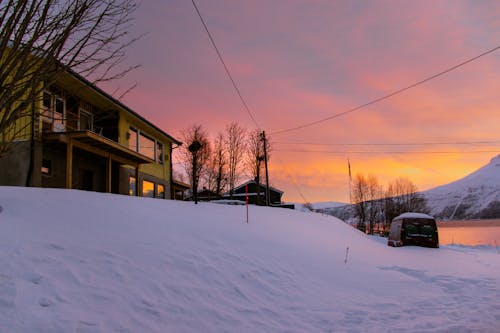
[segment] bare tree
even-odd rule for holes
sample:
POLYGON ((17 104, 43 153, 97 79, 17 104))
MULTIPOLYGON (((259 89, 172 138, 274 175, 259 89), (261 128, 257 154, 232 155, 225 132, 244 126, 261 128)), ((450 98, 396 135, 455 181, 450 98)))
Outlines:
POLYGON ((186 173, 190 178, 190 183, 194 191, 202 175, 205 171, 210 157, 211 148, 207 133, 201 125, 192 125, 192 126, 184 130, 181 134, 182 141, 186 143, 179 148, 179 158, 184 167, 186 173), (196 141, 201 144, 201 148, 194 154, 189 150, 189 146, 196 141), (196 165, 196 169, 192 170, 194 165, 196 165), (193 161, 195 157, 197 161, 193 161))
POLYGON ((138 38, 131 37, 128 31, 132 23, 132 14, 137 6, 134 0, 76 0, 72 1, 56 0, 10 0, 0 2, 0 137, 0 157, 7 151, 11 143, 30 126, 34 126, 36 115, 32 111, 41 99, 44 86, 53 83, 62 72, 70 70, 85 77, 95 83, 122 77, 136 66, 124 66, 125 49, 138 38))
POLYGON ((225 146, 227 150, 228 166, 228 181, 230 197, 233 198, 234 189, 237 182, 239 178, 239 170, 245 150, 245 129, 240 126, 237 123, 233 122, 226 126, 225 146))
POLYGON ((212 152, 209 160, 206 174, 204 180, 207 188, 215 193, 219 196, 221 195, 227 183, 227 171, 228 167, 227 163, 226 150, 224 144, 224 135, 220 132, 215 139, 213 146, 212 152))
MULTIPOLYGON (((250 175, 256 182, 260 187, 260 178, 262 169, 264 166, 264 153, 262 136, 262 132, 260 129, 256 129, 248 133, 246 148, 247 146, 247 151, 245 161, 245 167, 247 171, 250 175)), ((270 141, 266 140, 268 160, 270 156, 271 146, 270 141)), ((260 191, 257 191, 257 204, 260 204, 260 191)))
POLYGON ((367 211, 366 202, 368 195, 367 182, 365 177, 361 174, 356 174, 353 184, 352 197, 353 202, 355 209, 355 214, 358 219, 358 229, 365 231, 366 227, 367 211))
POLYGON ((367 201, 367 217, 369 224, 369 228, 370 234, 373 234, 374 228, 375 223, 379 222, 380 217, 381 213, 381 204, 380 199, 383 195, 382 187, 379 183, 377 178, 373 175, 369 175, 366 179, 367 201))
POLYGON ((380 199, 383 193, 382 188, 375 176, 371 175, 365 176, 361 174, 357 174, 354 180, 353 193, 352 192, 355 211, 356 215, 359 221, 359 227, 362 231, 366 229, 365 223, 369 222, 369 230, 371 234, 373 234, 374 226, 380 217, 381 211, 381 206, 380 199))
POLYGON ((385 196, 385 215, 386 221, 392 221, 393 218, 405 212, 422 212, 424 213, 428 211, 425 198, 419 193, 416 185, 407 178, 400 177, 389 183, 385 196))

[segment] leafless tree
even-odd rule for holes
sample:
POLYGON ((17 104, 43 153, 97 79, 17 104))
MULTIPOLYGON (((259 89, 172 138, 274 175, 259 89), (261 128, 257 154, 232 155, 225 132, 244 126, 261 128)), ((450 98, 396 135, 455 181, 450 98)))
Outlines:
MULTIPOLYGON (((256 129, 248 133, 246 148, 247 146, 247 151, 245 161, 245 167, 247 171, 250 175, 255 180, 257 184, 260 184, 261 172, 264 165, 264 153, 262 136, 262 132, 260 129, 256 129)), ((270 140, 266 140, 266 144, 268 159, 269 160, 271 148, 270 140)), ((258 191, 257 196, 257 204, 260 204, 260 191, 258 191)))
POLYGON ((353 205, 354 203, 356 217, 358 218, 358 228, 361 230, 365 230, 366 226, 365 221, 366 223, 366 217, 367 213, 366 202, 368 196, 367 184, 365 176, 361 174, 356 174, 353 184, 352 195, 353 205))
POLYGON ((196 124, 182 131, 181 136, 182 140, 185 144, 179 148, 179 159, 184 167, 186 173, 189 177, 192 188, 194 184, 199 184, 199 181, 202 175, 206 170, 207 164, 209 160, 211 152, 211 148, 207 133, 202 125, 196 124), (195 155, 189 150, 189 146, 196 141, 202 145, 195 155), (197 166, 193 173, 193 165, 197 166), (192 160, 196 157, 196 163, 192 160))
POLYGON ((393 218, 405 212, 422 212, 424 213, 428 211, 425 198, 419 193, 416 185, 407 178, 400 177, 389 183, 385 195, 385 213, 386 221, 392 221, 393 218))
POLYGON ((381 203, 380 199, 383 195, 383 190, 376 177, 372 175, 368 175, 366 179, 367 199, 367 216, 369 224, 369 228, 370 234, 373 234, 374 228, 375 223, 378 223, 381 219, 381 203))
POLYGON ((129 29, 132 24, 132 15, 137 6, 134 0, 75 0, 71 1, 59 0, 1 0, 0 5, 0 142, 0 157, 6 152, 13 140, 35 123, 33 110, 41 97, 44 86, 53 83, 63 71, 70 70, 85 77, 94 83, 105 81, 122 77, 136 66, 124 66, 125 50, 138 38, 130 36, 129 29))
POLYGON ((219 133, 214 140, 212 152, 209 160, 208 165, 207 171, 205 177, 205 184, 208 189, 214 192, 219 196, 221 195, 225 188, 227 183, 227 175, 228 167, 227 163, 226 150, 224 144, 224 137, 223 133, 219 133))
POLYGON ((236 123, 232 121, 226 128, 225 145, 227 150, 228 166, 228 182, 230 197, 233 198, 234 189, 237 181, 239 180, 239 171, 242 160, 245 150, 245 129, 236 123))
POLYGON ((356 215, 359 221, 359 225, 360 229, 365 229, 365 223, 368 222, 370 233, 373 233, 374 225, 378 220, 381 213, 380 199, 383 194, 382 188, 375 176, 371 175, 365 176, 361 174, 357 174, 354 180, 353 189, 353 193, 352 193, 355 210, 356 215))

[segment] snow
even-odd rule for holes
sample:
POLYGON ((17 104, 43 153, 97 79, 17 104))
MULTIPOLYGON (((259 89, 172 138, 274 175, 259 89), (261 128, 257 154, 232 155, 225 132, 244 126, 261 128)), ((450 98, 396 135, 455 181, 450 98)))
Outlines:
POLYGON ((433 217, 423 213, 407 212, 406 212, 394 218, 394 220, 407 219, 434 219, 433 217))
MULTIPOLYGON (((349 204, 338 202, 333 202, 329 201, 331 202, 319 202, 311 203, 312 209, 317 210, 327 211, 332 210, 336 208, 344 206, 349 204)), ((305 212, 310 210, 302 203, 292 203, 295 205, 295 209, 300 211, 304 211, 305 212)))
POLYGON ((250 206, 250 224, 245 224, 245 207, 139 198, 72 190, 0 187, 0 332, 305 332, 495 332, 500 322, 500 256, 494 247, 480 248, 444 246, 439 249, 415 247, 391 248, 382 241, 368 237, 334 217, 285 209, 250 206))

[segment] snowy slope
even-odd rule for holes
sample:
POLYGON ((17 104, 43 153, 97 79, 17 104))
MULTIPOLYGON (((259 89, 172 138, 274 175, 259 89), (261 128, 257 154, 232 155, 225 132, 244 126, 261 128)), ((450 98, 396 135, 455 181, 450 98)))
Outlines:
POLYGON ((473 218, 480 217, 482 211, 491 207, 497 202, 500 210, 500 154, 494 158, 486 165, 469 175, 455 182, 434 188, 423 193, 428 200, 428 204, 431 209, 431 214, 439 218, 447 219, 460 218, 473 218))
POLYGON ((500 257, 494 248, 484 249, 449 247, 431 249, 414 247, 392 248, 371 239, 332 217, 277 208, 250 207, 250 224, 245 224, 245 207, 149 199, 69 190, 0 187, 0 332, 328 332, 495 332, 500 321, 500 257))

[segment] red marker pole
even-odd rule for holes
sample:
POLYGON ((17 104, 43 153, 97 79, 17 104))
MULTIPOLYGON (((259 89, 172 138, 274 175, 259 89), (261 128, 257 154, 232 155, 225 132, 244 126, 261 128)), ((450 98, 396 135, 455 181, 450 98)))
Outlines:
POLYGON ((248 214, 249 214, 248 209, 249 200, 248 191, 248 183, 245 187, 246 193, 246 221, 247 225, 249 223, 248 214))

